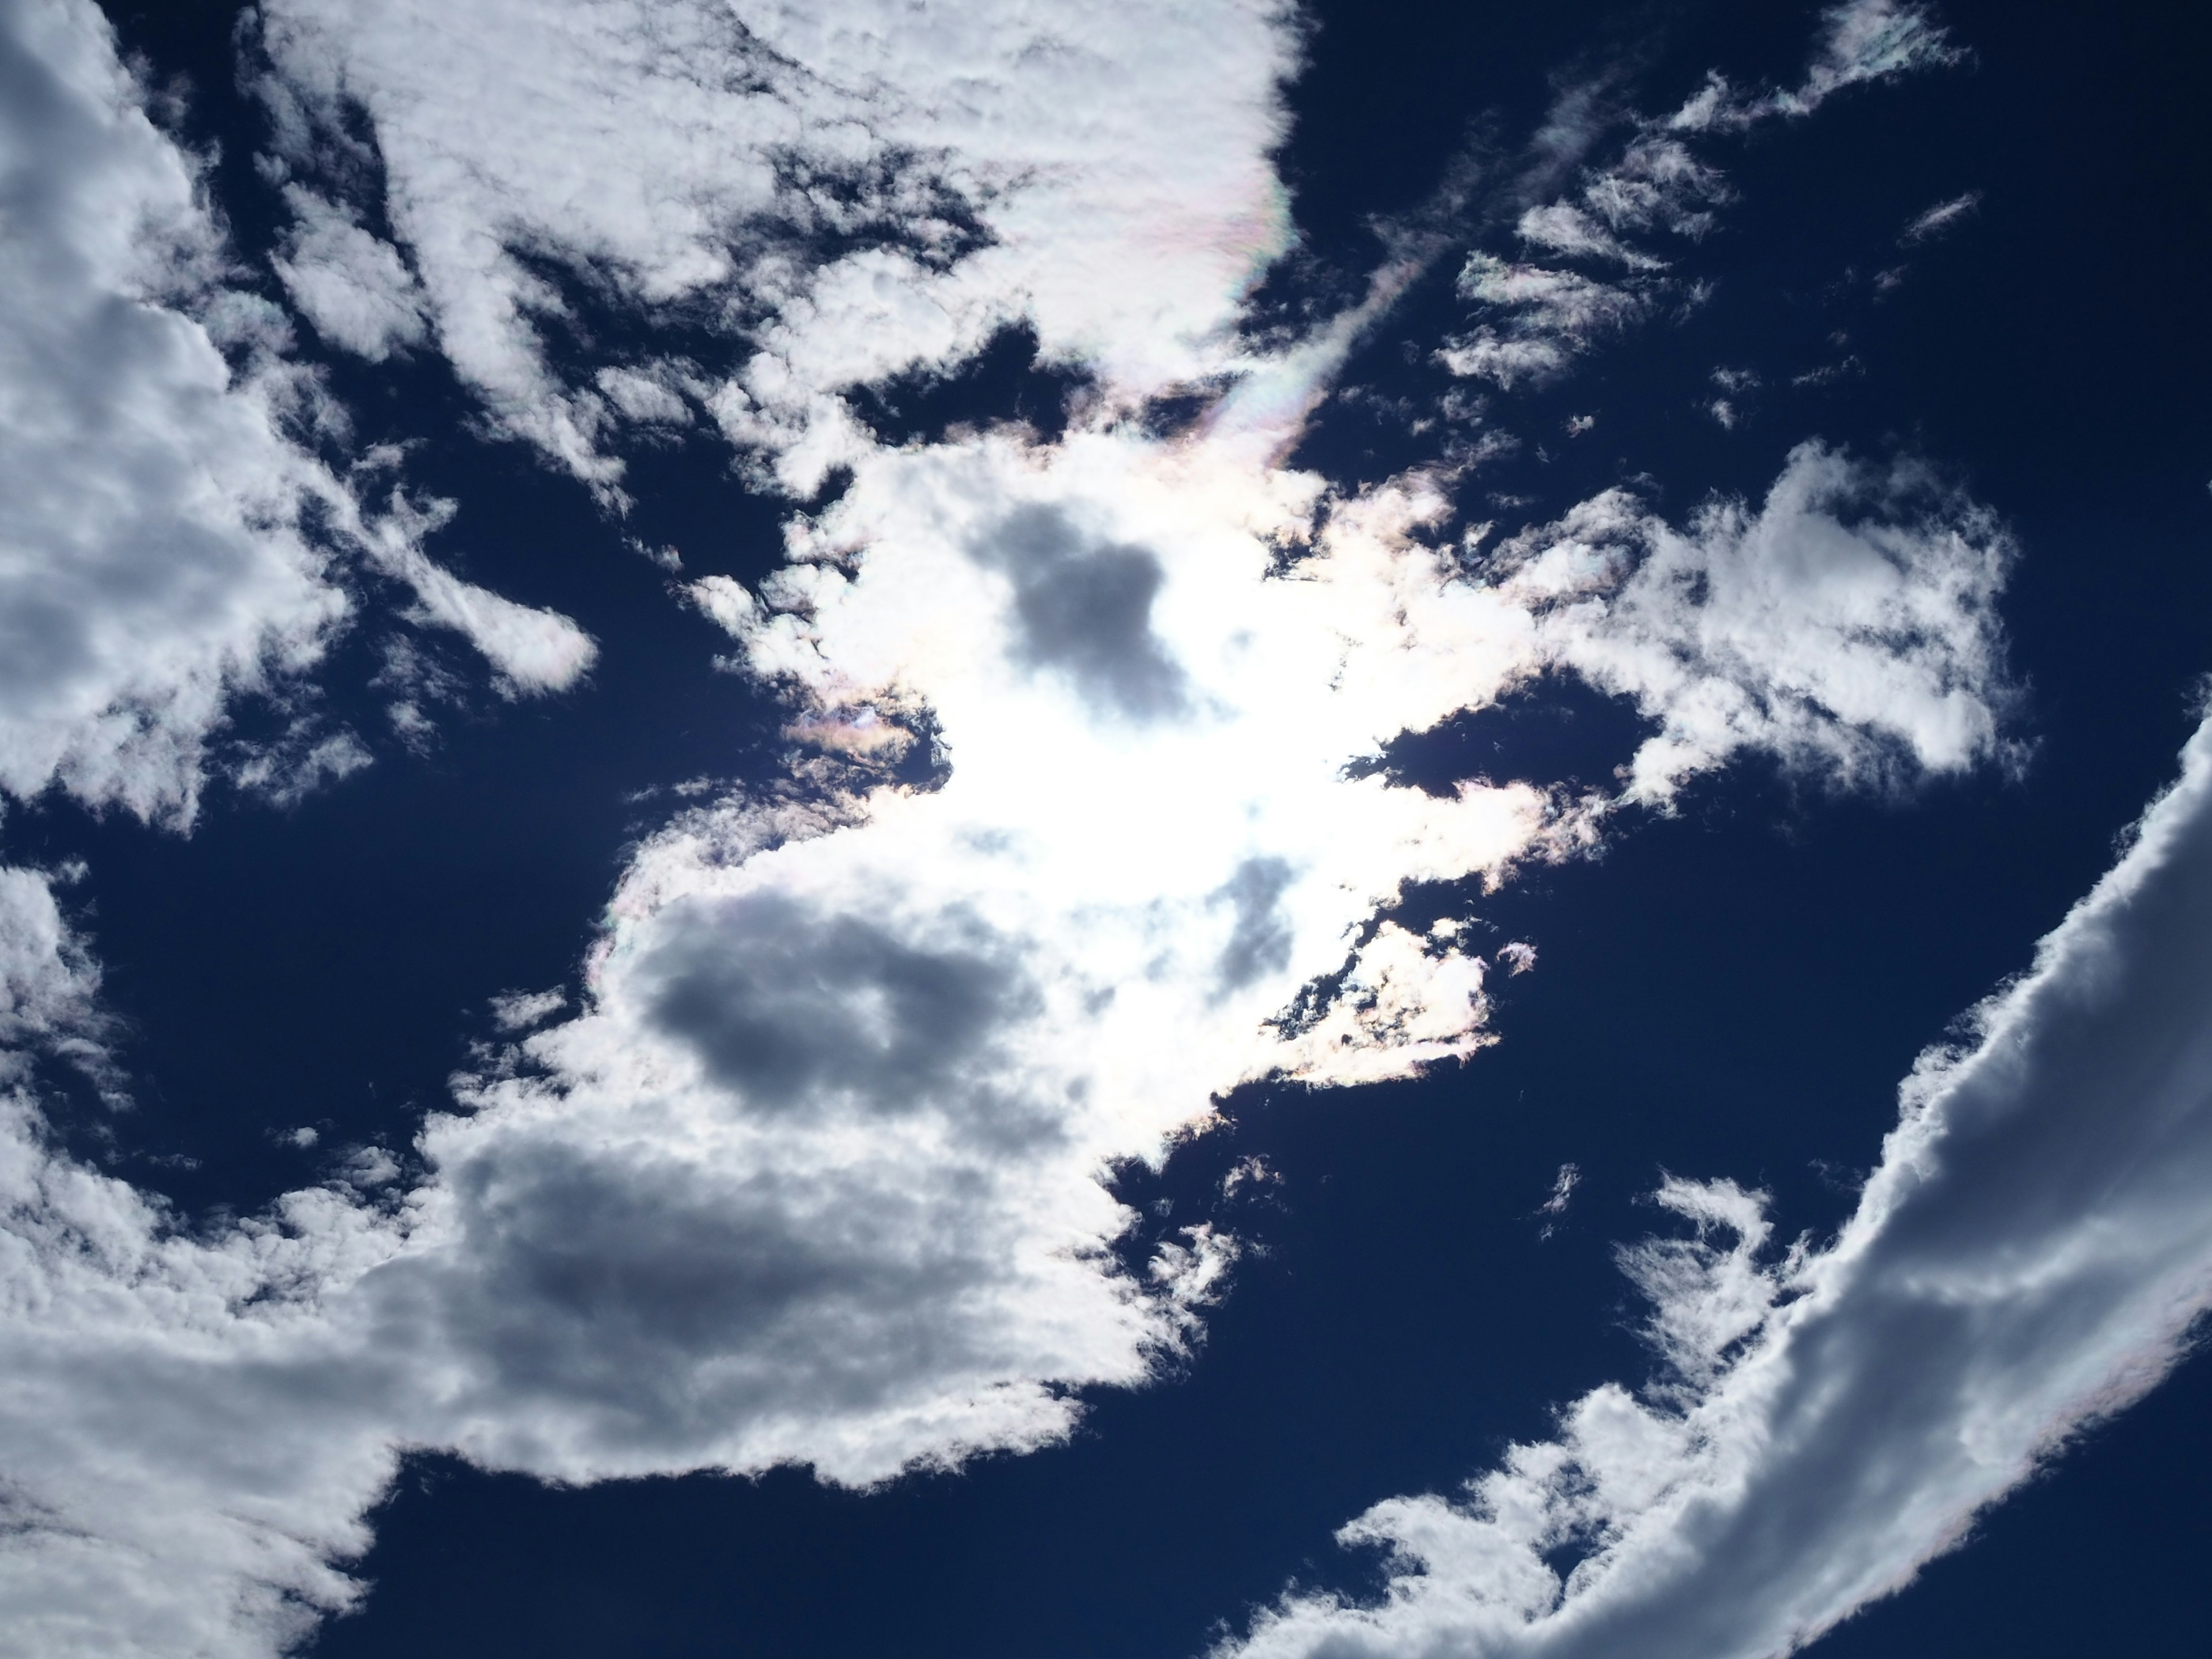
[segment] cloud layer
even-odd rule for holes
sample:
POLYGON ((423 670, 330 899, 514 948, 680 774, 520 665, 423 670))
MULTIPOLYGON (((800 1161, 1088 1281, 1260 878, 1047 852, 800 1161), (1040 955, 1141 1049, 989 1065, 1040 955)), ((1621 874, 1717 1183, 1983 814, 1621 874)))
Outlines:
MULTIPOLYGON (((1512 781, 1431 796, 1352 765, 1390 736, 1486 702, 1612 635, 1601 592, 1632 592, 1642 565, 1629 550, 1575 624, 1463 569, 1438 494, 1417 481, 1323 508, 1315 479, 1250 469, 1248 451, 1101 436, 1042 450, 1014 434, 872 457, 764 600, 711 581, 699 594, 738 635, 746 668, 794 700, 794 729, 821 751, 791 800, 729 800, 678 820, 633 862, 592 960, 588 1007, 498 1054, 421 1138, 411 1184, 386 1160, 361 1160, 243 1228, 195 1234, 131 1190, 46 1150, 28 1097, 11 1117, 10 1395, 1 1427, 20 1519, 6 1605, 52 1651, 161 1651, 185 1628, 213 1651, 257 1652, 355 1592, 334 1571, 402 1444, 454 1446, 483 1463, 566 1479, 801 1462, 850 1483, 1064 1434, 1085 1385, 1135 1383, 1184 1345, 1234 1246, 1200 1228, 1131 1273, 1115 1251, 1132 1220, 1103 1184, 1119 1162, 1162 1157, 1224 1088, 1267 1074, 1342 1084, 1401 1076, 1486 1042, 1483 961, 1452 917, 1417 930, 1389 914, 1410 882, 1490 881, 1586 843, 1610 807, 1512 781), (925 706, 951 772, 931 792, 884 781, 879 757, 925 706), (1113 600, 1070 612, 1046 581, 1113 600), (1304 532, 1310 550, 1282 573, 1280 538, 1304 532)), ((1757 537, 1665 533, 1675 565, 1700 545, 1788 586, 1793 554, 1832 544, 1909 581, 1960 531, 1843 526, 1799 499, 1757 537)), ((1774 661, 1809 660, 1858 620, 1851 582, 1773 613, 1804 637, 1771 642, 1774 661)), ((1901 757, 1945 766, 1960 759, 1899 714, 1887 726, 1901 757)), ((1978 662, 1983 616, 1931 611, 1978 662)), ((1782 744, 1783 756, 1834 769, 1828 750, 1782 744)))
MULTIPOLYGON (((261 1218, 198 1225, 52 1147, 24 1065, 0 1115, 1 1619, 42 1653, 271 1652, 360 1594, 343 1569, 402 1447, 434 1447, 558 1480, 799 1462, 852 1485, 1065 1435, 1088 1387, 1138 1384, 1194 1342, 1237 1245, 1200 1226, 1139 1259, 1111 1176, 1203 1128, 1219 1092, 1267 1076, 1337 1085, 1405 1077, 1488 1042, 1486 975, 1534 960, 1526 943, 1484 957, 1466 917, 1486 888, 1594 844, 1613 817, 1749 752, 1840 785, 1885 784, 2000 758, 2007 688, 1992 605, 2009 555, 1991 516, 1916 471, 1802 447, 1759 506, 1718 497, 1680 526, 1611 490, 1483 554, 1452 526, 1453 471, 1417 471, 1353 495, 1278 463, 1356 334, 1407 278, 1394 265, 1361 307, 1267 358, 1237 339, 1242 295, 1288 234, 1270 154, 1293 37, 1272 6, 1127 8, 1043 28, 1023 11, 617 3, 445 9, 279 0, 265 8, 261 83, 294 218, 275 275, 325 340, 369 359, 441 351, 488 413, 619 507, 623 425, 711 421, 792 491, 848 469, 835 504, 789 520, 787 563, 757 589, 709 577, 683 592, 731 635, 727 666, 788 710, 788 779, 689 811, 636 850, 589 956, 586 1001, 502 999, 495 1047, 399 1163, 359 1150, 261 1218), (1385 745, 1564 673, 1632 701, 1654 727, 1610 794, 1569 795, 1554 779, 1467 778, 1437 793, 1390 781, 1385 745), (896 447, 875 442, 842 394, 905 369, 948 368, 1018 319, 1095 397, 1059 441, 1012 426, 896 447), (658 345, 599 356, 553 343, 588 304, 610 306, 658 345), (1242 381, 1172 439, 1137 416, 1162 392, 1242 381)), ((185 159, 147 123, 90 8, 21 0, 7 41, 26 85, 131 164, 46 181, 67 318, 95 306, 52 356, 100 417, 70 441, 146 524, 203 526, 218 626, 177 623, 83 693, 6 787, 70 787, 183 819, 226 697, 307 665, 342 613, 341 560, 404 583, 422 618, 468 633, 514 691, 569 684, 591 660, 580 629, 454 580, 422 550, 450 509, 397 494, 362 505, 388 454, 331 470, 286 422, 315 386, 285 356, 282 313, 230 287, 142 292, 136 259, 222 258, 185 159), (76 246, 143 198, 189 230, 76 246), (149 462, 102 397, 152 377, 149 462), (158 766, 100 735, 111 716, 168 744, 158 766), (122 340, 112 377, 93 374, 96 343, 122 340)), ((1743 1246, 1649 1255, 1686 1401, 1736 1387, 1717 1338, 1769 1317, 1750 1201, 1717 1187, 1674 1196, 1743 1246)), ((9 1041, 24 1054, 95 1054, 94 969, 36 872, 0 880, 9 1041)), ((1607 238, 1696 212, 1716 188, 1650 136, 1584 204, 1523 225, 1528 240, 1648 270, 1607 238)), ((76 550, 59 509, 21 536, 57 592, 111 556, 145 579, 120 532, 76 550)), ((1906 46, 1839 48, 1865 4, 1836 12, 1809 88, 1915 61, 1906 46)), ((1549 276, 1521 297, 1580 328, 1601 302, 1549 276)), ((1294 1632, 1343 1609, 1290 1608, 1262 1634, 1294 1632)), ((31 134, 10 175, 40 185, 31 134)))

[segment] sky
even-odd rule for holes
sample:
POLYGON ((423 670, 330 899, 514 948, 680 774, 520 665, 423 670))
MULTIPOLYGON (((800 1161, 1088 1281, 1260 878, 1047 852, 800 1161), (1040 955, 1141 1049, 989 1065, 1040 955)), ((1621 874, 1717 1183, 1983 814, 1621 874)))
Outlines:
POLYGON ((33 1655, 1036 1656, 1131 1659, 2196 1652, 2212 1377, 2191 1354, 2212 1285, 2212 429, 2204 411, 2202 27, 2168 7, 1971 3, 1427 5, 424 0, 0 1, 0 1650, 33 1655))

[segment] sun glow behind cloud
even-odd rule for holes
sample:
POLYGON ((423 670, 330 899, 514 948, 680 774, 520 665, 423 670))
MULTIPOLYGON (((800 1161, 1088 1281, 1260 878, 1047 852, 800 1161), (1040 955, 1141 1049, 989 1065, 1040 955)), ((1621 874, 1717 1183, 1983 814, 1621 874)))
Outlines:
MULTIPOLYGON (((1281 462, 1353 343, 1419 266, 1389 264, 1364 303, 1273 355, 1237 337, 1241 304, 1289 235, 1285 196, 1268 164, 1295 41, 1271 7, 1121 9, 1041 33, 1019 9, 751 8, 741 29, 718 9, 582 0, 551 9, 269 6, 265 97, 297 220, 278 274, 324 337, 368 358, 436 349, 508 432, 620 507, 624 424, 715 424, 766 481, 807 495, 838 466, 851 478, 832 506, 788 520, 789 563, 757 592, 712 577, 684 590, 732 636, 730 665, 790 705, 789 784, 704 804, 637 850, 591 952, 586 1005, 496 1053, 422 1133, 416 1172, 366 1158, 250 1223, 188 1232, 137 1192, 47 1150, 27 1085, 4 1142, 10 1237, 0 1438, 22 1524, 0 1559, 0 1607, 52 1651, 267 1651, 359 1593, 340 1571, 402 1446, 453 1446, 484 1464, 566 1480, 799 1462, 852 1484, 1064 1435, 1088 1385, 1133 1385, 1198 1340, 1236 1242, 1198 1226, 1133 1273, 1110 1173, 1202 1127, 1222 1091, 1271 1075, 1332 1085, 1402 1077, 1487 1042, 1485 975, 1531 960, 1525 945, 1485 961, 1467 913, 1525 861, 1571 857, 1698 775, 1755 752, 1834 784, 1881 783, 2002 760, 2006 681, 1993 608, 2010 550, 1990 514, 1911 466, 1874 468, 1808 443, 1759 504, 1717 499, 1679 526, 1616 490, 1485 552, 1452 521, 1452 464, 1348 494, 1281 462), (1563 673, 1632 701, 1654 727, 1611 795, 1474 777, 1439 795, 1390 781, 1381 747, 1563 673), (843 394, 902 371, 951 369, 1014 321, 1090 382, 1062 440, 1012 426, 897 447, 876 441, 843 394), (569 309, 548 258, 666 331, 667 354, 576 364, 546 343, 569 309), (1164 436, 1139 417, 1164 393, 1229 385, 1204 420, 1164 436), (889 763, 927 743, 947 763, 935 788, 895 781, 889 763), (1421 884, 1440 920, 1399 907, 1421 884)), ((384 531, 341 517, 354 542, 524 689, 569 684, 591 659, 580 632, 437 574, 402 497, 384 531)), ((7 885, 16 1042, 82 1052, 99 1037, 88 973, 38 879, 7 885)), ((1725 131, 1930 57, 1895 7, 1840 8, 1808 88, 1674 128, 1725 131), (1852 40, 1887 54, 1863 74, 1837 55, 1852 40)), ((1643 131, 1588 189, 1616 233, 1717 198, 1711 177, 1643 131)), ((1594 326, 1589 279, 1504 277, 1483 264, 1475 299, 1527 306, 1514 340, 1566 362, 1594 326)), ((1555 250, 1621 259, 1556 214, 1533 223, 1555 250)))

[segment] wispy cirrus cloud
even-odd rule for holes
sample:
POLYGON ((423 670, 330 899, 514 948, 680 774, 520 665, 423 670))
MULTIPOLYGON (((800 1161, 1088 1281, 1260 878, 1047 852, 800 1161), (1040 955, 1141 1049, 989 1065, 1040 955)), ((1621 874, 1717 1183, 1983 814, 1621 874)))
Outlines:
POLYGON ((1929 207, 1909 222, 1899 237, 1902 244, 1911 246, 1942 235, 1978 210, 1983 195, 1978 191, 1972 191, 1929 207))
MULTIPOLYGON (((1963 55, 1923 9, 1895 0, 1850 0, 1825 10, 1810 63, 1797 88, 1745 94, 1715 71, 1694 96, 1668 116, 1629 119, 1629 135, 1610 162, 1583 166, 1576 191, 1526 207, 1514 225, 1518 241, 1551 258, 1609 268, 1601 276, 1566 266, 1509 261, 1480 249, 1470 255, 1461 276, 1460 293, 1478 307, 1470 329, 1447 342, 1437 357, 1454 374, 1492 381, 1502 389, 1554 380, 1596 343, 1664 309, 1698 303, 1699 289, 1668 274, 1674 258, 1638 240, 1656 233, 1693 243, 1711 230, 1734 193, 1723 171, 1692 143, 1732 136, 1770 120, 1805 118, 1846 88, 1957 63, 1963 55)), ((1595 150, 1603 124, 1584 122, 1580 150, 1595 150)), ((1723 402, 1711 409, 1725 426, 1734 424, 1735 410, 1723 402)), ((1970 210, 1964 198, 1935 212, 1970 210)))

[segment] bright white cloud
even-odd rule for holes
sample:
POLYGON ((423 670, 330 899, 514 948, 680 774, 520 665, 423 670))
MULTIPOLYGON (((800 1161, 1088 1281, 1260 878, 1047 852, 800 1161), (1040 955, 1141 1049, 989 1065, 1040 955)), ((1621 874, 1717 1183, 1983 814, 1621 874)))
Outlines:
POLYGON ((1664 262, 1624 244, 1591 215, 1570 202, 1557 202, 1527 210, 1516 224, 1516 234, 1526 241, 1569 257, 1596 258, 1617 262, 1632 269, 1661 269, 1664 262))
POLYGON ((1643 1654, 1685 1659, 1763 1659, 1792 1650, 1874 1599, 1896 1591, 2086 1425, 2125 1407, 2164 1376, 2212 1291, 2212 1031, 2203 1018, 2212 981, 2212 724, 2185 750, 2180 782, 2148 811, 2121 862, 2040 945, 2032 973, 1976 1010, 1970 1043, 1927 1054, 1901 1088, 1903 1114, 1853 1218, 1830 1249, 1772 1256, 1762 1194, 1669 1180, 1658 1199, 1695 1224, 1693 1238, 1652 1242, 1624 1254, 1624 1264, 1654 1307, 1647 1328, 1662 1369, 1640 1395, 1608 1383, 1567 1407, 1554 1440, 1521 1446, 1461 1493, 1381 1503, 1340 1535, 1391 1552, 1389 1594, 1371 1606, 1322 1596, 1288 1597, 1220 1652, 1240 1658, 1643 1654), (1564 1577, 1545 1559, 1564 1550, 1580 1560, 1564 1577))
POLYGON ((1650 296, 1635 287, 1599 282, 1571 271, 1506 262, 1479 252, 1470 256, 1459 278, 1459 293, 1502 319, 1502 325, 1481 325, 1468 335, 1449 342, 1439 357, 1455 374, 1490 380, 1508 389, 1520 379, 1546 379, 1601 335, 1618 330, 1648 313, 1650 296))
POLYGON ((1878 784, 1915 773, 1957 773, 1983 760, 2007 758, 1999 721, 2008 698, 1995 606, 2013 552, 1995 519, 1911 463, 1871 469, 1815 442, 1798 447, 1756 514, 1738 500, 1709 501, 1683 533, 1654 519, 1628 491, 1611 490, 1499 546, 1491 562, 1498 580, 1540 616, 1537 632, 1547 659, 1635 702, 1661 728, 1638 750, 1626 775, 1630 798, 1663 803, 1681 781, 1752 746, 1845 782, 1878 784))
MULTIPOLYGON (((100 12, 82 0, 16 0, 0 30, 13 91, 0 105, 0 184, 11 204, 0 283, 0 789, 27 798, 55 783, 85 799, 184 824, 191 820, 229 702, 311 668, 351 608, 337 561, 362 556, 414 586, 434 619, 469 632, 516 684, 539 690, 572 679, 591 652, 574 624, 500 600, 435 569, 416 544, 424 522, 404 509, 371 517, 295 434, 331 416, 313 381, 283 356, 289 330, 267 302, 223 284, 228 259, 188 159, 149 121, 100 12), (329 544, 305 528, 311 510, 327 515, 337 538, 329 544)), ((241 781, 344 769, 330 735, 303 739, 321 757, 248 756, 232 769, 241 781)))
POLYGON ((357 174, 340 112, 350 102, 371 118, 384 169, 386 212, 419 270, 441 347, 499 421, 613 496, 621 471, 603 444, 624 406, 620 391, 559 365, 547 343, 567 308, 545 262, 602 293, 723 333, 737 363, 717 374, 716 412, 736 441, 776 452, 793 487, 806 489, 859 441, 838 389, 966 356, 998 326, 1026 318, 1049 359, 1083 362, 1119 393, 1136 398, 1219 370, 1241 293, 1285 243, 1284 198, 1266 156, 1282 128, 1275 88, 1296 56, 1286 15, 1269 3, 1141 4, 1044 16, 1010 4, 923 10, 878 0, 824 7, 665 0, 497 1, 459 13, 413 0, 281 0, 265 9, 272 104, 289 117, 288 156, 300 168, 357 174))
POLYGON ((1740 92, 1717 74, 1711 75, 1705 87, 1671 117, 1666 126, 1674 131, 1738 131, 1772 118, 1804 118, 1844 88, 1924 68, 1948 66, 1960 62, 1966 54, 1948 43, 1947 32, 1932 21, 1926 9, 1906 0, 1845 0, 1822 13, 1822 34, 1800 85, 1752 95, 1740 92))
POLYGON ((207 748, 228 696, 311 663, 348 606, 320 555, 295 529, 307 465, 281 429, 300 388, 282 367, 264 362, 235 375, 203 325, 184 309, 222 258, 185 157, 149 123, 96 9, 53 0, 18 0, 0 33, 13 92, 0 102, 0 186, 9 203, 10 233, 0 246, 0 789, 28 797, 55 781, 92 802, 116 801, 144 816, 191 818, 207 748))
POLYGON ((422 343, 428 333, 417 284, 395 248, 360 227, 345 210, 294 184, 283 192, 295 219, 284 253, 272 262, 295 303, 327 340, 373 362, 384 362, 395 349, 422 343))
POLYGON ((495 1024, 503 1031, 512 1032, 526 1030, 545 1020, 568 1006, 566 992, 556 988, 538 992, 510 992, 490 999, 490 1010, 495 1024))
MULTIPOLYGON (((1498 880, 1517 862, 1585 845, 1598 819, 1589 805, 1525 783, 1468 784, 1449 798, 1393 787, 1347 764, 1559 665, 1574 648, 1615 639, 1537 577, 1549 546, 1498 580, 1471 578, 1437 534, 1444 499, 1428 480, 1320 507, 1319 480, 1259 465, 1233 431, 1165 447, 1127 434, 1079 435, 1049 449, 1011 434, 866 456, 837 507, 794 532, 795 561, 757 599, 732 584, 699 585, 749 670, 793 702, 814 805, 731 801, 696 811, 648 843, 625 877, 589 967, 587 1006, 486 1066, 418 1146, 427 1176, 410 1189, 371 1182, 350 1164, 276 1217, 214 1237, 184 1237, 128 1189, 42 1151, 26 1107, 15 1129, 17 1306, 90 1322, 97 1333, 57 1346, 59 1316, 40 1311, 9 1337, 27 1385, 0 1433, 25 1498, 48 1516, 26 1534, 15 1590, 23 1619, 89 1553, 136 1563, 127 1610, 204 1621, 210 1574, 253 1587, 218 1651, 260 1652, 307 1607, 341 1606, 353 1590, 329 1568, 388 1470, 389 1447, 459 1447, 484 1465, 571 1479, 798 1462, 861 1482, 1064 1435, 1080 1405, 1071 1387, 1134 1383, 1193 1339, 1234 1242, 1197 1231, 1125 1273, 1113 1253, 1133 1220, 1101 1184, 1128 1158, 1158 1158, 1244 1079, 1288 1074, 1316 1084, 1401 1077, 1488 1042, 1485 980, 1464 929, 1441 922, 1423 934, 1382 915, 1410 882, 1498 880), (275 1444, 313 1453, 241 1478, 281 1536, 189 1519, 225 1502, 215 1474, 234 1390, 275 1444), (896 740, 843 741, 928 710, 951 777, 923 793, 880 781, 896 740), (97 1352, 97 1411, 69 1409, 68 1367, 97 1352), (161 1391, 102 1458, 106 1411, 161 1391), (94 1225, 54 1196, 94 1206, 99 1249, 74 1242, 94 1225), (127 1272, 130 1296, 100 1299, 102 1275, 127 1272), (156 1520, 185 1540, 166 1553, 146 1531, 156 1520)), ((1740 535, 1641 526, 1678 582, 1701 552, 1716 606, 1760 580, 1807 586, 1771 624, 1808 639, 1739 642, 1742 663, 1815 659, 1853 619, 1869 555, 1808 511, 1773 512, 1740 535)), ((1622 595, 1662 581, 1618 561, 1622 595)))

